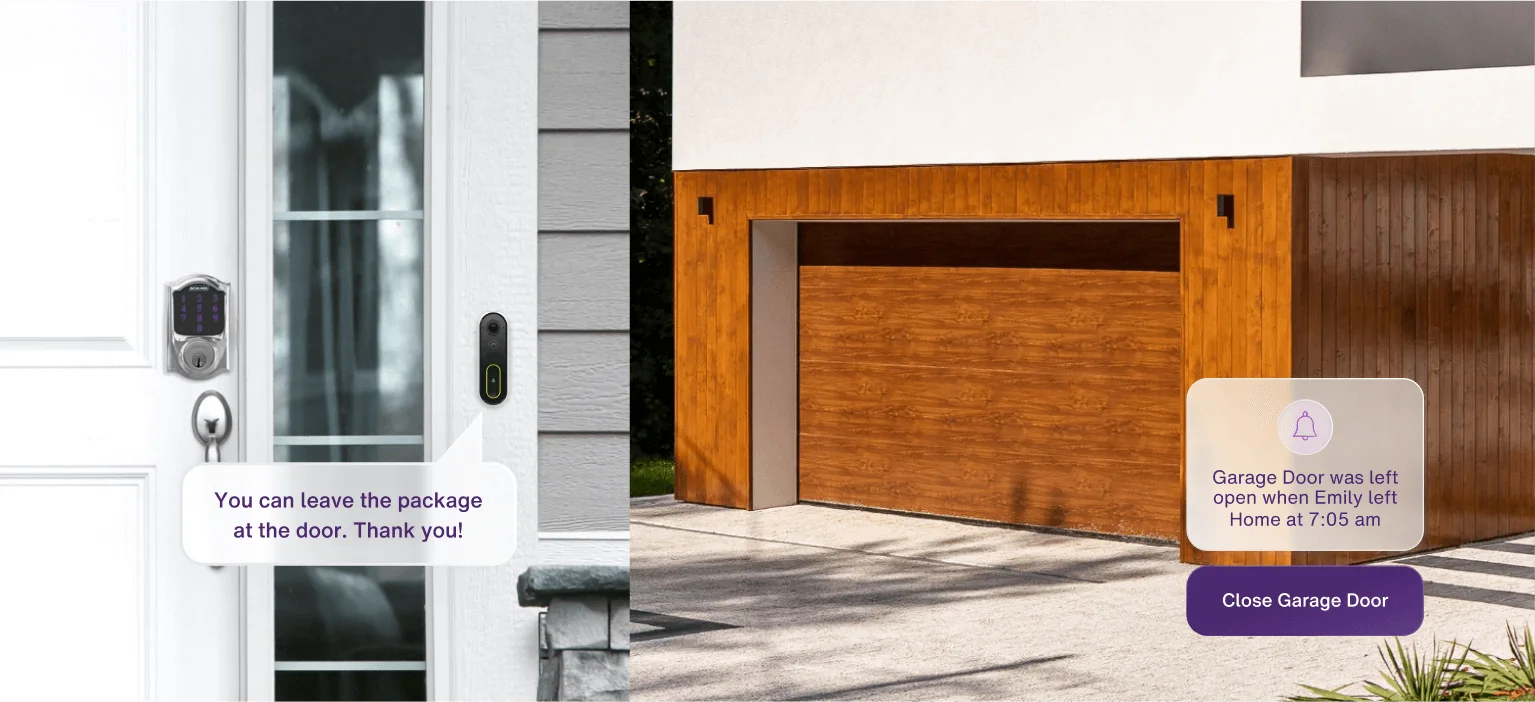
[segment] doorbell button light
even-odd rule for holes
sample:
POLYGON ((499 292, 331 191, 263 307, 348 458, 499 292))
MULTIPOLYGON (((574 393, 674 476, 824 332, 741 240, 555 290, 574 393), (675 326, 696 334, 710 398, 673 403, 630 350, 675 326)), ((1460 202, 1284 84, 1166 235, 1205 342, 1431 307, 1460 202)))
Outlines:
POLYGON ((232 286, 212 276, 192 275, 167 285, 166 328, 168 355, 166 373, 177 373, 194 380, 206 379, 231 369, 230 332, 233 326, 229 317, 232 286))
POLYGON ((502 380, 501 367, 497 364, 492 363, 487 366, 485 370, 485 387, 484 391, 486 396, 491 399, 499 399, 502 392, 502 380))

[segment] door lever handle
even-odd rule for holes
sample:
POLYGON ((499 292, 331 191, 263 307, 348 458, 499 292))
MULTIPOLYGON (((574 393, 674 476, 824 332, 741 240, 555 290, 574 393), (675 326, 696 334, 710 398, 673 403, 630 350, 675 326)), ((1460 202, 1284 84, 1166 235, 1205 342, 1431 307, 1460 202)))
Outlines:
POLYGON ((223 396, 216 390, 208 390, 200 395, 194 405, 192 418, 194 435, 205 448, 205 463, 221 462, 220 446, 228 437, 232 426, 229 405, 223 396))
MULTIPOLYGON (((192 416, 192 426, 194 435, 205 448, 205 463, 217 463, 221 461, 220 445, 227 439, 232 429, 231 411, 225 398, 216 390, 208 390, 201 394, 194 404, 192 416)), ((221 570, 223 566, 210 566, 215 570, 221 570)))
POLYGON ((208 437, 203 439, 205 450, 205 463, 214 463, 221 462, 220 440, 212 439, 212 437, 220 436, 223 430, 221 426, 221 419, 203 419, 203 431, 199 432, 200 435, 208 437))

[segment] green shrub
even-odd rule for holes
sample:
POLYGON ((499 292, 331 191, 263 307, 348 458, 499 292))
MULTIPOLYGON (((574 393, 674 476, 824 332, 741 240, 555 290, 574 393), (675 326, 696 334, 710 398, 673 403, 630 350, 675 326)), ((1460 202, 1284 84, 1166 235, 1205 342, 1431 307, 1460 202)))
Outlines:
POLYGON ((1410 651, 1404 647, 1399 639, 1376 648, 1386 669, 1381 671, 1383 682, 1367 681, 1360 683, 1367 694, 1355 695, 1342 692, 1346 686, 1331 690, 1302 684, 1312 695, 1287 698, 1296 702, 1381 700, 1395 702, 1465 699, 1463 692, 1464 682, 1459 678, 1469 653, 1469 648, 1452 641, 1442 650, 1437 642, 1431 652, 1420 653, 1415 643, 1410 651), (1457 659, 1456 651, 1464 648, 1457 659))
POLYGON ((1470 670, 1462 673, 1460 677, 1468 690, 1481 699, 1535 699, 1535 639, 1531 633, 1530 627, 1527 623, 1522 634, 1515 631, 1511 624, 1506 627, 1506 636, 1513 658, 1503 659, 1472 650, 1468 663, 1470 670))
POLYGON ((639 459, 631 463, 631 497, 638 497, 671 494, 674 490, 674 462, 666 459, 639 459))
POLYGON ((1535 700, 1535 637, 1527 623, 1522 633, 1508 625, 1506 634, 1512 658, 1502 658, 1481 652, 1469 645, 1450 641, 1445 649, 1436 643, 1433 651, 1421 654, 1415 645, 1409 651, 1398 639, 1377 648, 1383 664, 1382 681, 1365 681, 1358 684, 1364 689, 1362 694, 1345 692, 1349 685, 1333 689, 1302 685, 1310 694, 1285 698, 1294 702, 1324 702, 1447 700, 1535 700))

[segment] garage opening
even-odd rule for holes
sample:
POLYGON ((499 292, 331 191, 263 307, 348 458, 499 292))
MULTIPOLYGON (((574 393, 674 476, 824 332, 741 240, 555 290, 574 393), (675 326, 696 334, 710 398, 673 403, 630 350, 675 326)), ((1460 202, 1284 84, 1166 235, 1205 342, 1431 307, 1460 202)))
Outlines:
POLYGON ((1177 539, 1180 525, 1181 319, 1178 222, 803 222, 798 231, 798 498, 817 501, 1026 524, 1177 539))

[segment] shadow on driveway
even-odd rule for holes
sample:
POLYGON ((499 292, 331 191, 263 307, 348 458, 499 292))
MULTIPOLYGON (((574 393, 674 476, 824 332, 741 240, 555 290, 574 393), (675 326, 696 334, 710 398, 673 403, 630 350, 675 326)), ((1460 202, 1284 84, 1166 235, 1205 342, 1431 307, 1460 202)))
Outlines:
POLYGON ((790 700, 805 700, 835 698, 861 697, 873 692, 884 690, 888 691, 909 688, 936 683, 950 684, 962 678, 988 673, 1017 670, 1023 668, 1072 658, 1072 655, 1058 655, 1053 657, 1028 659, 1009 664, 1005 664, 941 674, 917 676, 886 682, 820 692, 812 696, 805 696, 786 698, 790 700))
MULTIPOLYGON (((1082 546, 1084 539, 856 511, 806 506, 752 513, 733 511, 717 513, 735 523, 710 523, 711 508, 668 505, 663 512, 636 509, 632 516, 632 599, 635 623, 659 628, 635 633, 631 684, 635 698, 714 699, 1006 698, 1016 696, 1006 680, 1022 669, 1051 666, 1076 656, 1047 642, 1009 660, 971 659, 973 633, 995 627, 1018 628, 1010 613, 1022 599, 1167 574, 1180 568, 1174 548, 1108 541, 1082 546), (954 659, 913 666, 884 651, 915 650, 921 646, 955 649, 954 659), (902 522, 916 522, 922 530, 900 529, 902 522)), ((1088 682, 1084 676, 1060 669, 1049 674, 1061 687, 1088 682)))

